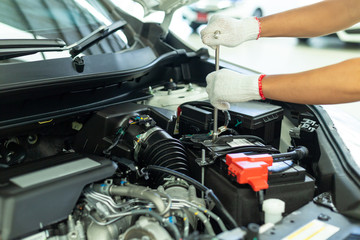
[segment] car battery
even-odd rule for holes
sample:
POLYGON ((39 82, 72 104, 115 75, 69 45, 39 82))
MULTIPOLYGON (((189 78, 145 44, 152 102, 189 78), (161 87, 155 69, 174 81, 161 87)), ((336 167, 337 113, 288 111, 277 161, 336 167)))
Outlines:
MULTIPOLYGON (((254 101, 249 101, 251 102, 232 103, 229 112, 231 120, 229 122, 228 127, 234 129, 241 135, 254 135, 261 138, 268 144, 278 148, 280 143, 281 125, 283 117, 283 111, 282 107, 264 102, 254 101)), ((213 107, 207 102, 188 102, 180 106, 179 127, 179 131, 181 135, 186 134, 190 134, 209 133, 213 128, 213 107)), ((225 117, 226 115, 219 112, 218 127, 225 123, 225 117)))
MULTIPOLYGON (((205 167, 205 180, 204 184, 209 188, 213 190, 225 207, 233 216, 237 223, 241 226, 251 223, 262 223, 263 221, 259 192, 255 192, 248 184, 239 184, 234 181, 230 180, 228 176, 215 165, 213 166, 205 167)), ((307 174, 303 168, 297 165, 294 165, 284 172, 270 173, 268 177, 269 188, 264 190, 264 200, 272 198, 280 199, 285 202, 285 214, 290 213, 303 206, 313 199, 315 188, 315 182, 313 178, 307 174)))
MULTIPOLYGON (((313 199, 315 188, 315 181, 303 168, 292 161, 293 157, 283 158, 287 160, 275 161, 266 167, 266 187, 260 189, 256 189, 248 183, 240 185, 239 180, 236 176, 243 176, 247 173, 243 172, 239 175, 234 175, 227 161, 230 153, 237 155, 241 154, 247 157, 252 158, 268 156, 285 156, 286 153, 280 154, 278 150, 259 141, 258 137, 250 136, 226 136, 220 137, 214 142, 205 134, 200 134, 186 137, 183 137, 183 141, 189 146, 188 149, 189 163, 192 176, 209 188, 216 194, 227 210, 231 213, 238 224, 242 226, 251 223, 256 223, 261 224, 263 220, 261 205, 261 201, 272 198, 280 199, 285 202, 285 214, 293 211, 303 206, 313 199), (237 143, 236 147, 233 143, 237 143)), ((252 180, 259 176, 251 176, 252 180)))

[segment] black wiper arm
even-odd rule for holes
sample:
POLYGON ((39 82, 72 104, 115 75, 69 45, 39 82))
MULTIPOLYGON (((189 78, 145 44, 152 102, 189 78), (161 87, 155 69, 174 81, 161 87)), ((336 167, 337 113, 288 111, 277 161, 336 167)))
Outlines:
POLYGON ((73 58, 77 55, 93 45, 99 41, 105 38, 118 30, 122 28, 126 25, 126 21, 120 20, 108 26, 103 26, 99 28, 77 42, 67 47, 63 40, 59 39, 0 39, 0 60, 8 59, 16 57, 34 54, 40 52, 44 52, 65 51, 69 50, 71 55, 73 58))
POLYGON ((105 38, 125 26, 127 22, 123 20, 119 20, 108 26, 103 26, 94 31, 87 36, 67 47, 69 51, 70 49, 70 53, 72 57, 74 57, 85 50, 101 40, 105 38))

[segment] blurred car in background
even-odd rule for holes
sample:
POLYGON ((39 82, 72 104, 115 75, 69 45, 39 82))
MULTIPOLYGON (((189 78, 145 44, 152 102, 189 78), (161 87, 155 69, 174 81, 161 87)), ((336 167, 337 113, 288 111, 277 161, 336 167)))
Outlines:
POLYGON ((195 30, 201 25, 206 24, 213 14, 220 14, 230 16, 239 19, 246 17, 253 16, 260 17, 272 14, 283 11, 303 5, 313 2, 308 0, 299 2, 300 1, 288 0, 287 1, 281 0, 270 1, 262 0, 201 0, 197 2, 184 8, 183 14, 183 18, 188 21, 190 26, 195 30))
POLYGON ((256 5, 250 1, 238 0, 203 0, 186 7, 183 12, 183 17, 189 24, 192 29, 196 31, 199 26, 208 22, 212 15, 216 14, 220 14, 230 16, 236 18, 241 18, 249 16, 255 16, 259 17, 263 16, 263 11, 260 7, 256 8, 256 5))
MULTIPOLYGON (((183 13, 183 18, 188 22, 190 27, 195 31, 203 24, 207 24, 212 15, 217 14, 225 15, 239 19, 251 16, 262 17, 291 9, 313 4, 321 0, 304 0, 300 1, 292 0, 275 0, 271 1, 265 0, 201 0, 184 8, 183 13)), ((345 42, 360 43, 360 22, 347 29, 337 32, 336 35, 341 41, 345 42)), ((306 38, 301 38, 300 40, 306 41, 306 38)))
POLYGON ((344 30, 336 32, 337 37, 342 41, 345 42, 356 43, 360 43, 360 23, 358 23, 344 30))

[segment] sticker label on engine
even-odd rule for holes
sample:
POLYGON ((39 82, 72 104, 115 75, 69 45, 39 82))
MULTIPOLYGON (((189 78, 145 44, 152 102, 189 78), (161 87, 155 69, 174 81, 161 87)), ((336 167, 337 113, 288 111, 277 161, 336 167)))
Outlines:
POLYGON ((24 188, 32 186, 41 183, 63 177, 99 166, 101 164, 89 158, 85 158, 71 162, 48 168, 36 171, 15 177, 14 177, 9 180, 20 187, 24 188))
POLYGON ((47 239, 47 236, 45 232, 41 232, 36 234, 35 234, 31 236, 21 239, 23 240, 42 240, 47 239))
POLYGON ((283 240, 325 240, 329 238, 339 231, 339 228, 335 226, 326 223, 318 220, 313 220, 299 229, 282 239, 283 240))
POLYGON ((252 146, 256 144, 254 144, 249 141, 245 139, 233 139, 233 141, 228 143, 229 146, 233 147, 248 146, 252 146))

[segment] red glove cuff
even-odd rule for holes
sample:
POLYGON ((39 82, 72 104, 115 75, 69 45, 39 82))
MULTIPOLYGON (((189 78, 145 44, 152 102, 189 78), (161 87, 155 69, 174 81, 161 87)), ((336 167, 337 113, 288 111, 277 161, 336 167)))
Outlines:
POLYGON ((261 24, 260 20, 256 17, 254 18, 257 20, 259 28, 259 32, 257 37, 256 39, 257 41, 260 37, 261 31, 261 24))
POLYGON ((267 75, 263 74, 258 78, 259 94, 262 100, 265 100, 266 99, 263 93, 262 84, 262 79, 267 75))

